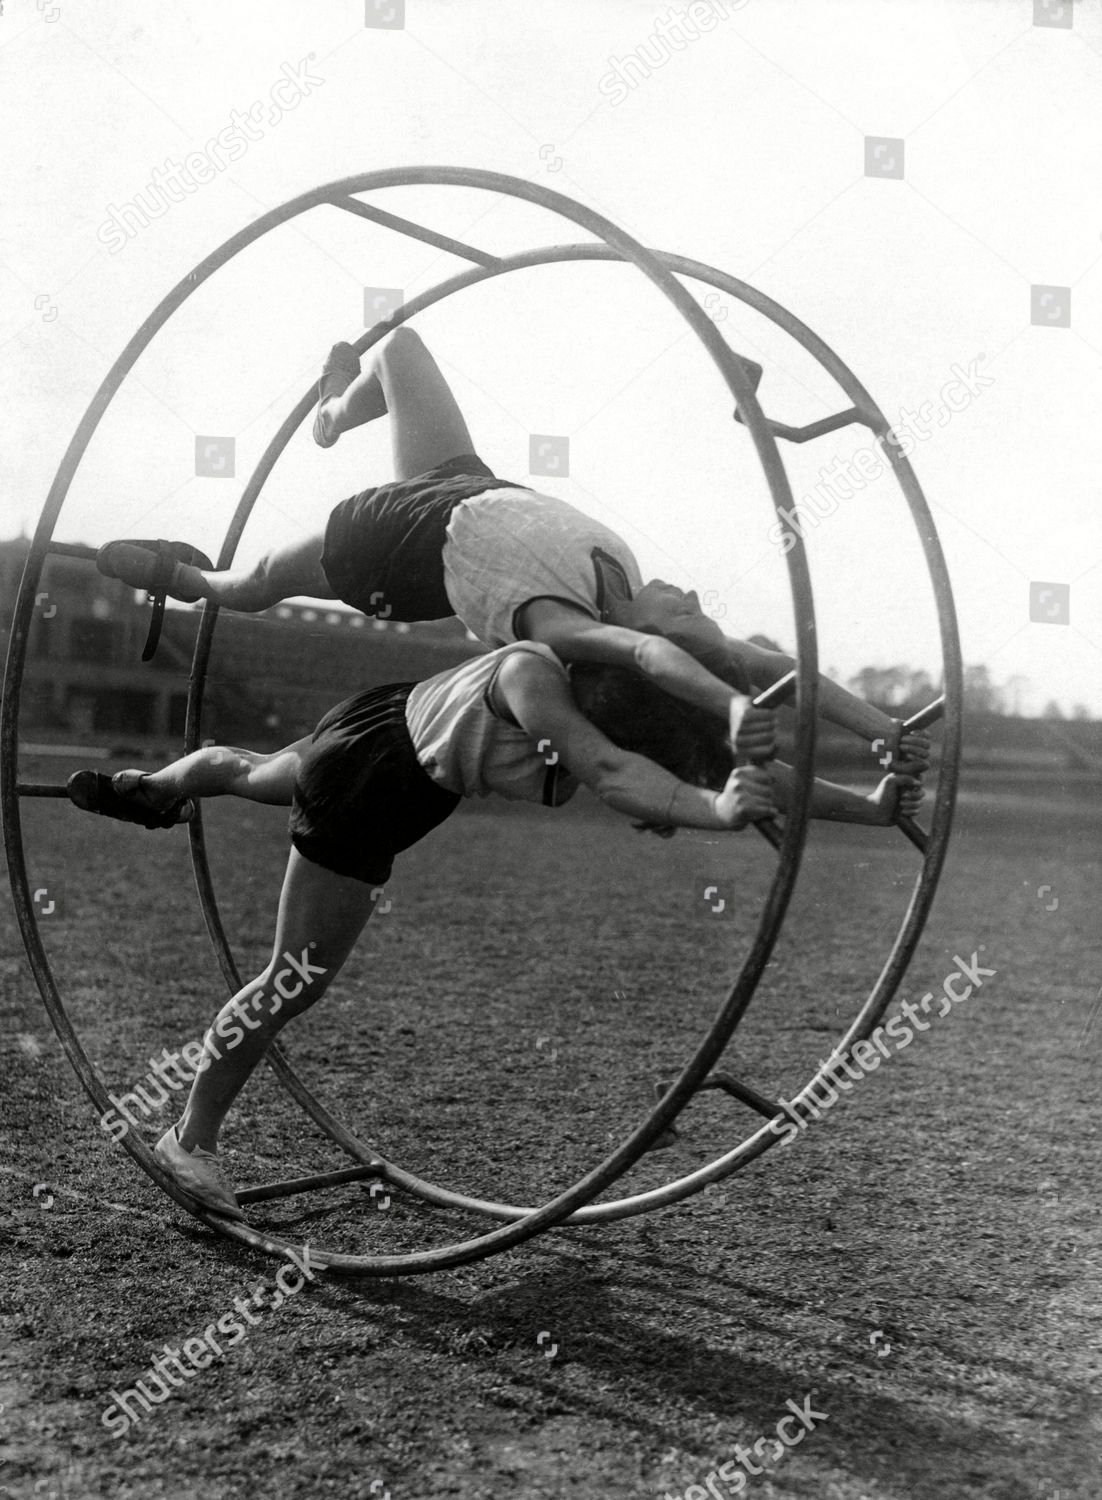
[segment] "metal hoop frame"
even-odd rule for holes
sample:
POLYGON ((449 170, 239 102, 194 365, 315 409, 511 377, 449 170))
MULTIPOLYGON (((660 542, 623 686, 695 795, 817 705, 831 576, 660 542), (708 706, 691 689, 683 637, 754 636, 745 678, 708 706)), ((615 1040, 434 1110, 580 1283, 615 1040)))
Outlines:
MULTIPOLYGON (((419 296, 356 340, 361 354, 401 323, 457 291, 513 270, 567 261, 631 262, 664 294, 697 335, 727 386, 760 459, 778 518, 793 502, 776 438, 801 442, 855 422, 870 428, 890 463, 918 530, 937 608, 944 670, 944 699, 911 722, 946 718, 939 777, 929 836, 906 830, 925 853, 909 904, 883 967, 859 1013, 834 1050, 838 1057, 871 1033, 888 1005, 921 936, 947 851, 959 768, 961 669, 958 633, 947 569, 925 499, 910 465, 893 443, 888 422, 855 376, 817 335, 767 296, 724 272, 675 254, 648 250, 598 213, 549 188, 503 174, 466 168, 422 167, 378 171, 336 181, 287 201, 226 241, 168 294, 130 340, 100 386, 64 454, 30 547, 15 609, 0 711, 0 799, 15 906, 34 976, 66 1054, 100 1114, 109 1107, 108 1091, 76 1035, 50 969, 31 900, 20 819, 20 797, 65 791, 18 782, 18 713, 30 623, 41 571, 51 552, 85 550, 51 540, 63 502, 98 423, 139 355, 191 293, 226 262, 272 229, 317 206, 335 206, 462 256, 475 264, 419 296), (742 364, 676 275, 702 280, 762 313, 811 353, 851 400, 851 408, 800 430, 768 420, 761 410, 742 364), (355 194, 412 185, 454 186, 494 192, 538 205, 578 225, 602 243, 556 245, 506 257, 493 256, 361 201, 355 194)), ((477 1199, 432 1184, 387 1161, 340 1123, 298 1077, 277 1042, 268 1059, 290 1094, 357 1166, 304 1179, 244 1190, 238 1196, 244 1204, 374 1176, 437 1206, 466 1209, 504 1222, 497 1228, 458 1243, 406 1254, 362 1256, 310 1249, 311 1263, 340 1274, 409 1275, 465 1264, 508 1249, 557 1224, 604 1223, 679 1201, 744 1167, 781 1138, 772 1125, 786 1117, 780 1106, 712 1069, 743 1018, 781 929, 805 847, 812 784, 818 666, 813 598, 803 538, 786 555, 796 638, 796 782, 774 873, 750 949, 707 1033, 657 1105, 609 1156, 557 1196, 536 1209, 477 1199), (767 1123, 726 1154, 677 1181, 618 1201, 594 1205, 593 1199, 631 1168, 702 1087, 723 1086, 767 1118, 767 1123)), ((144 1142, 128 1132, 121 1144, 164 1193, 219 1232, 271 1255, 287 1259, 298 1246, 201 1208, 175 1185, 144 1142)), ((228 567, 255 501, 286 444, 315 403, 311 387, 275 433, 242 494, 219 555, 218 567, 228 567)), ((209 869, 201 817, 189 825, 195 877, 208 930, 226 981, 234 991, 241 983, 223 927, 209 869)), ((200 625, 190 681, 184 746, 193 750, 200 741, 203 694, 218 610, 208 603, 200 625)), ((829 1072, 823 1067, 790 1103, 797 1110, 829 1072)))

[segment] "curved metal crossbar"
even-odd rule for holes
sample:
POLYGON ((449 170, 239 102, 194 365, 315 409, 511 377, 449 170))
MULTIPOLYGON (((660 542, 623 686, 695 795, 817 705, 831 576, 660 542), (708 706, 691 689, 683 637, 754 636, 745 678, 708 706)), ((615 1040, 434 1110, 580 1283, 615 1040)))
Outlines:
MULTIPOLYGON (((187 297, 222 265, 262 235, 300 214, 325 205, 343 209, 467 258, 474 265, 417 297, 356 340, 361 354, 397 325, 456 291, 512 270, 566 261, 611 260, 631 263, 649 279, 685 319, 720 372, 759 456, 778 517, 792 497, 775 439, 803 441, 858 419, 873 429, 886 451, 922 540, 938 611, 944 661, 946 722, 941 771, 925 854, 908 909, 880 975, 842 1047, 871 1031, 893 994, 922 931, 944 859, 950 830, 959 755, 960 658, 949 581, 928 509, 910 465, 887 440, 889 426, 864 389, 826 344, 772 299, 727 274, 680 256, 646 249, 603 217, 551 189, 501 174, 462 168, 432 167, 381 171, 327 184, 268 213, 226 242, 171 291, 128 343, 91 403, 63 458, 32 542, 15 611, 0 714, 0 797, 15 905, 35 977, 63 1046, 87 1092, 101 1111, 108 1105, 106 1090, 70 1023, 41 943, 27 879, 19 811, 20 795, 56 795, 58 790, 16 781, 19 700, 31 613, 41 569, 49 552, 91 551, 51 540, 65 496, 100 419, 139 354, 187 297), (854 410, 803 429, 785 429, 764 417, 742 363, 675 275, 703 280, 763 313, 807 348, 847 394, 854 410), (360 201, 355 194, 421 184, 470 187, 524 199, 570 219, 603 242, 549 247, 512 256, 493 256, 360 201)), ((745 1165, 778 1138, 767 1126, 715 1161, 676 1182, 610 1204, 592 1201, 640 1158, 713 1075, 712 1069, 744 1015, 781 928, 804 848, 813 771, 817 665, 814 611, 803 541, 786 553, 796 635, 796 782, 773 876, 748 954, 705 1037, 654 1108, 619 1147, 577 1182, 537 1209, 476 1199, 432 1184, 391 1163, 353 1135, 301 1081, 278 1044, 268 1056, 288 1092, 357 1165, 333 1172, 242 1191, 241 1202, 257 1202, 369 1177, 380 1178, 440 1207, 467 1209, 504 1221, 503 1227, 459 1243, 404 1255, 357 1256, 311 1248, 311 1261, 337 1272, 379 1275, 412 1274, 469 1262, 513 1246, 556 1224, 606 1222, 679 1200, 745 1165)), ((178 1189, 134 1131, 121 1143, 164 1192, 222 1233, 276 1256, 287 1256, 298 1247, 284 1239, 203 1210, 178 1189)), ((315 404, 311 387, 274 435, 242 495, 219 555, 219 567, 228 567, 256 499, 288 440, 315 404)), ((232 990, 241 983, 222 924, 207 862, 201 814, 189 826, 199 896, 220 966, 232 990)), ((185 740, 188 750, 199 744, 203 692, 218 611, 208 603, 202 618, 192 669, 185 740)), ((744 1084, 733 1092, 761 1113, 770 1103, 744 1084)))

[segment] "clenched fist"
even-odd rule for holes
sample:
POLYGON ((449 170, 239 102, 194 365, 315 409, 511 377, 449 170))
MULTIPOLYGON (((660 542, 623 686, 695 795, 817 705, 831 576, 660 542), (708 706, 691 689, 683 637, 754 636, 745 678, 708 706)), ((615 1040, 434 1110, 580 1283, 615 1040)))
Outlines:
POLYGON ((762 767, 748 766, 733 770, 723 790, 717 794, 717 810, 725 827, 735 831, 743 829, 750 823, 776 815, 777 808, 769 771, 762 767))
POLYGON ((740 694, 732 699, 730 710, 730 740, 736 754, 754 761, 761 761, 771 759, 776 751, 776 733, 775 714, 772 710, 755 708, 750 698, 740 694))

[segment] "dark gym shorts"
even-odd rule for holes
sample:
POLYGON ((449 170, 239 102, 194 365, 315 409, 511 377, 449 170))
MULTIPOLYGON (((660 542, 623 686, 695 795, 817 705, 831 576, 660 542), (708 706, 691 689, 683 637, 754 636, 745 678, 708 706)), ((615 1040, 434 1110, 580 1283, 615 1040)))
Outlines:
POLYGON ((367 490, 336 505, 328 520, 321 562, 326 576, 337 597, 365 614, 407 622, 444 618, 455 614, 445 589, 442 557, 450 516, 456 505, 491 488, 516 487, 512 481, 497 478, 483 461, 472 453, 458 456, 420 475, 367 490))
POLYGON ((406 702, 415 683, 401 683, 366 690, 337 705, 320 720, 296 778, 289 827, 293 845, 306 859, 336 873, 379 887, 390 877, 394 855, 416 843, 451 814, 462 798, 434 782, 418 762, 405 717, 406 702))

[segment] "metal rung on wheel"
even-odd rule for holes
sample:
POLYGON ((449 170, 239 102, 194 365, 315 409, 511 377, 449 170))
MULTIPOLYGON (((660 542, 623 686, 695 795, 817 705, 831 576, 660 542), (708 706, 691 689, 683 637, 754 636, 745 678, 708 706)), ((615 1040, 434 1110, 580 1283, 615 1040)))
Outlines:
MULTIPOLYGON (((804 443, 831 432, 857 423, 876 430, 882 425, 870 414, 855 406, 801 427, 796 427, 766 418, 768 427, 775 437, 798 444, 804 443)), ((735 421, 744 422, 740 411, 737 407, 734 412, 735 421)))
POLYGON ((500 258, 467 245, 426 227, 363 202, 357 198, 350 196, 333 197, 330 201, 335 206, 440 249, 476 264, 490 268, 501 264, 500 258))
POLYGON ((95 562, 99 550, 85 544, 64 542, 51 540, 48 545, 47 551, 53 555, 72 557, 95 562))
POLYGON ((236 1194, 239 1203, 267 1201, 372 1178, 383 1180, 383 1163, 378 1166, 359 1166, 246 1188, 236 1194))
MULTIPOLYGON (((772 1119, 785 1112, 780 1104, 741 1082, 728 1073, 720 1071, 715 1071, 707 1075, 699 1086, 698 1093, 706 1089, 719 1089, 736 1098, 768 1119, 772 1119)), ((659 1082, 655 1084, 656 1097, 661 1099, 672 1085, 668 1082, 659 1082)))

